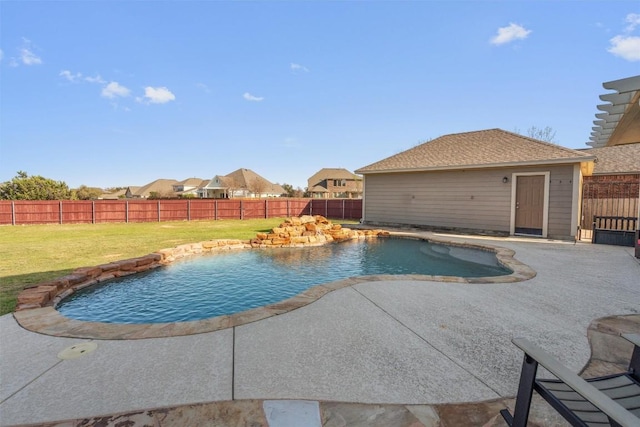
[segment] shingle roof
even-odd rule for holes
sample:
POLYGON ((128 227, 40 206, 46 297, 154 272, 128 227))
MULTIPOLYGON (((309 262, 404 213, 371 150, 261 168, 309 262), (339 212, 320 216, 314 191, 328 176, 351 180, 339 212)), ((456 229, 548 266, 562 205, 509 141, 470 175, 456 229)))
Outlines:
POLYGON ((596 156, 597 160, 594 166, 593 174, 606 174, 629 173, 640 173, 640 143, 634 143, 632 144, 627 144, 604 147, 584 150, 584 152, 596 156))
POLYGON ((146 185, 139 188, 134 194, 135 196, 148 198, 151 194, 153 192, 159 193, 163 195, 167 195, 173 193, 173 186, 179 182, 174 179, 158 179, 146 185))
POLYGON ((520 165, 535 165, 553 163, 576 163, 594 159, 590 154, 574 150, 499 129, 490 129, 471 132, 446 135, 417 146, 413 148, 359 169, 354 172, 363 174, 370 173, 478 168, 520 165))
POLYGON ((323 168, 310 177, 308 181, 309 186, 313 186, 326 179, 358 179, 362 178, 343 168, 323 168))
POLYGON ((224 177, 220 177, 222 182, 233 180, 235 184, 242 188, 250 189, 253 183, 256 179, 265 183, 264 193, 281 194, 285 192, 282 186, 278 184, 274 184, 267 180, 250 169, 241 168, 229 174, 224 177))
POLYGON ((196 187, 200 187, 207 184, 209 180, 205 180, 200 178, 196 178, 194 177, 192 178, 188 178, 179 182, 176 183, 176 185, 191 186, 196 187))
MULTIPOLYGON (((104 193, 100 195, 99 199, 112 200, 116 200, 124 196, 126 192, 126 189, 122 189, 112 192, 104 193)), ((134 187, 129 187, 132 188, 134 187)))
POLYGON ((330 192, 324 187, 317 185, 318 186, 314 186, 308 189, 308 191, 316 193, 320 192, 322 193, 326 193, 330 192))

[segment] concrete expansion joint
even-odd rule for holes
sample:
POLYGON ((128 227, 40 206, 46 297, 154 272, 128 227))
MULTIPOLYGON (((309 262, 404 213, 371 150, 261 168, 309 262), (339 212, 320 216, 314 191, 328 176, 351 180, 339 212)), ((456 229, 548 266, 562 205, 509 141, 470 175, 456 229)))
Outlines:
POLYGON ((373 301, 361 292, 355 287, 351 288, 359 294, 387 316, 400 325, 400 326, 408 331, 420 340, 443 356, 448 360, 466 372, 493 392, 496 394, 496 398, 500 397, 500 392, 486 382, 472 371, 462 365, 442 350, 431 343, 416 331, 373 301))
POLYGON ((235 354, 236 344, 236 328, 235 325, 232 329, 232 346, 231 353, 232 351, 231 358, 231 400, 235 400, 235 370, 236 358, 235 354))

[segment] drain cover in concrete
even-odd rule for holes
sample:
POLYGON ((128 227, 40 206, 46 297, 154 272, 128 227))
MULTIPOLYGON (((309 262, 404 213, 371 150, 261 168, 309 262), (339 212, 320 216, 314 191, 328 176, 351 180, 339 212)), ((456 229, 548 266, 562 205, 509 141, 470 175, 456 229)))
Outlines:
POLYGON ((282 401, 263 401, 263 408, 269 427, 321 427, 322 425, 320 418, 319 407, 319 403, 314 401, 290 401, 284 400, 282 401))
POLYGON ((83 356, 92 352, 97 348, 97 344, 94 342, 86 342, 71 346, 65 349, 58 353, 57 358, 65 360, 74 359, 83 356))

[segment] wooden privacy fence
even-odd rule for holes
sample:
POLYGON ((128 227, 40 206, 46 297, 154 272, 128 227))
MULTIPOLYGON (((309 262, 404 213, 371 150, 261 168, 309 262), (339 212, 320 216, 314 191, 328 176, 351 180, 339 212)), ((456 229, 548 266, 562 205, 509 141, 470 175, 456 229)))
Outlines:
POLYGON ((639 205, 640 185, 640 175, 614 176, 589 177, 589 179, 585 179, 583 186, 583 195, 581 229, 581 239, 587 239, 592 238, 593 226, 596 217, 637 217, 639 205))
POLYGON ((362 216, 362 199, 309 199, 271 198, 269 199, 208 199, 112 200, 78 201, 65 200, 55 201, 0 201, 0 225, 57 224, 92 223, 182 221, 201 220, 252 219, 286 217, 305 215, 320 215, 334 219, 352 219, 359 220, 362 216))

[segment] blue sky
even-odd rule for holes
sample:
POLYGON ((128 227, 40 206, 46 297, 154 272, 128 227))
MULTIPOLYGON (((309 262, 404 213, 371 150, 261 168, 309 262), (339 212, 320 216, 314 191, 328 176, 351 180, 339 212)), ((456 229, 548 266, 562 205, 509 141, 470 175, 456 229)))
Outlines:
POLYGON ((640 74, 640 3, 633 1, 241 1, 1 1, 0 9, 0 182, 10 180, 20 170, 65 182, 72 188, 83 185, 102 187, 143 185, 159 178, 208 178, 247 167, 271 181, 305 187, 307 178, 323 167, 343 167, 352 171, 441 135, 494 128, 524 133, 531 127, 552 127, 559 145, 585 149, 603 89, 601 83, 640 74))

